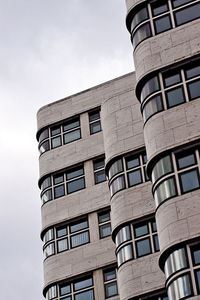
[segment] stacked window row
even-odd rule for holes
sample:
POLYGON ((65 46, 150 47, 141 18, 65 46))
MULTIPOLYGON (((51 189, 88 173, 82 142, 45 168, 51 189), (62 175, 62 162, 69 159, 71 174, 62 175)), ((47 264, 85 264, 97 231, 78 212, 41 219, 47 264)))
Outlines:
POLYGON ((165 200, 200 188, 200 161, 199 150, 195 149, 190 149, 188 150, 169 154, 159 160, 155 165, 152 171, 152 175, 153 191, 156 207, 157 207, 165 200))
POLYGON ((108 171, 109 183, 109 185, 111 197, 117 192, 126 188, 132 187, 147 181, 149 180, 146 174, 146 165, 147 159, 146 154, 147 153, 144 152, 137 154, 130 154, 116 160, 111 165, 108 171))
MULTIPOLYGON (((57 173, 54 175, 49 175, 42 181, 41 186, 41 196, 42 204, 48 201, 59 198, 66 195, 83 189, 86 187, 85 185, 84 164, 79 165, 66 170, 65 172, 57 173)), ((104 157, 103 157, 93 160, 93 167, 95 184, 102 183, 100 182, 106 181, 105 171, 104 170, 104 157)))
POLYGON ((89 227, 88 220, 89 219, 85 218, 83 219, 72 223, 57 227, 52 228, 48 230, 45 234, 43 239, 44 243, 44 245, 43 249, 45 258, 52 255, 75 248, 83 245, 89 243, 89 227))
POLYGON ((137 224, 131 224, 123 226, 117 233, 115 237, 116 251, 117 263, 119 267, 124 263, 130 260, 138 258, 159 251, 159 245, 157 233, 156 223, 154 219, 153 219, 137 224))
POLYGON ((167 283, 167 288, 169 300, 175 300, 184 299, 193 295, 200 295, 200 243, 194 244, 186 247, 182 247, 172 252, 167 258, 164 265, 164 269, 166 277, 167 283))
POLYGON ((200 2, 196 0, 165 0, 163 1, 153 1, 145 5, 139 5, 137 12, 133 14, 130 25, 131 39, 134 50, 138 44, 144 40, 151 37, 194 20, 200 18, 200 2))
POLYGON ((188 64, 183 67, 161 73, 145 82, 141 90, 140 95, 141 109, 144 121, 145 122, 152 116, 157 113, 171 108, 181 104, 187 102, 191 101, 200 97, 200 61, 198 61, 193 64, 188 64))
MULTIPOLYGON (((43 237, 44 245, 43 249, 45 258, 49 256, 81 246, 90 242, 88 218, 83 218, 77 221, 65 224, 61 226, 54 227, 47 230, 43 237)), ((105 238, 111 235, 110 209, 108 209, 98 213, 99 235, 100 239, 105 238)))
MULTIPOLYGON (((49 288, 46 294, 46 299, 49 300, 53 300, 51 299, 58 300, 94 300, 94 289, 93 278, 91 275, 78 280, 54 285, 49 288)), ((106 269, 102 270, 103 274, 104 287, 105 293, 105 299, 118 295, 117 281, 116 272, 116 267, 114 266, 108 266, 106 269)))
MULTIPOLYGON (((47 151, 75 141, 82 138, 81 137, 80 116, 77 116, 72 119, 68 119, 62 122, 64 123, 57 125, 52 125, 51 127, 47 128, 40 133, 39 138, 39 150, 40 154, 41 154, 47 151)), ((101 131, 100 113, 100 109, 98 108, 88 113, 89 119, 90 134, 93 134, 98 132, 101 131)))

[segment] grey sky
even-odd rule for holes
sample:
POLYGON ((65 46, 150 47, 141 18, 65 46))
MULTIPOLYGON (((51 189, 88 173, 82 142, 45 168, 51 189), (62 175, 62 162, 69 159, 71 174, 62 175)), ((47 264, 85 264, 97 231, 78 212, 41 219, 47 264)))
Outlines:
POLYGON ((1 242, 0 258, 1 262, 0 267, 1 299, 12 300, 42 300, 43 275, 42 270, 42 244, 39 238, 41 228, 39 191, 37 187, 38 171, 38 160, 37 143, 35 139, 36 127, 36 112, 41 106, 129 72, 133 70, 132 55, 132 49, 128 33, 125 27, 125 0, 0 0, 0 34, 1 38, 0 57, 0 93, 1 105, 0 132, 1 154, 0 158, 1 166, 1 207, 0 214, 1 228, 0 232, 1 242))

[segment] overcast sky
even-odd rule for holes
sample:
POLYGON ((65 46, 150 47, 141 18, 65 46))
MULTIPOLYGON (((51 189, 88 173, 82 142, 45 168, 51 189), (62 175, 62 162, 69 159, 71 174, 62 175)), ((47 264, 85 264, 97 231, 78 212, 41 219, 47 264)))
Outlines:
POLYGON ((1 104, 0 133, 1 153, 0 157, 1 169, 1 199, 0 220, 1 224, 0 271, 1 299, 8 300, 43 300, 42 293, 43 280, 42 259, 42 243, 39 236, 41 228, 39 191, 37 187, 38 173, 38 158, 37 143, 35 139, 36 129, 36 112, 41 106, 132 71, 133 70, 132 49, 128 33, 125 27, 125 0, 0 0, 0 35, 1 39, 0 56, 0 94, 1 104))

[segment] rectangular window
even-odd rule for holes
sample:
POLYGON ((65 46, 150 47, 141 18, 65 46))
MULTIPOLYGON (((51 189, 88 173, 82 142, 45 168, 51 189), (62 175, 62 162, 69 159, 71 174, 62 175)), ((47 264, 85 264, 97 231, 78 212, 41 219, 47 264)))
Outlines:
POLYGON ((98 213, 99 230, 100 234, 100 238, 104 238, 111 235, 111 229, 110 214, 110 210, 106 210, 108 211, 105 211, 98 213))
POLYGON ((169 109, 170 108, 176 106, 185 102, 185 99, 182 87, 179 87, 172 89, 166 92, 167 105, 169 109))
POLYGON ((100 114, 100 108, 97 109, 91 112, 89 112, 89 122, 90 130, 90 134, 94 134, 101 131, 101 127, 100 114))
POLYGON ((66 144, 72 142, 81 138, 80 121, 80 117, 76 117, 75 119, 71 120, 68 121, 64 123, 63 128, 63 132, 64 144, 66 144))
POLYGON ((182 188, 183 193, 185 193, 196 189, 199 188, 200 184, 199 183, 199 175, 197 169, 193 169, 195 170, 188 171, 180 174, 180 180, 182 188))
POLYGON ((67 188, 67 192, 68 194, 72 193, 76 191, 78 191, 85 188, 84 170, 83 166, 79 166, 77 167, 72 169, 66 172, 67 188))
POLYGON ((114 296, 118 294, 117 283, 116 272, 116 268, 112 268, 114 267, 107 269, 103 271, 104 282, 105 294, 105 298, 109 298, 114 296))
POLYGON ((175 17, 176 25, 178 26, 186 23, 196 19, 200 17, 200 4, 198 3, 192 6, 187 7, 178 11, 174 13, 175 17))
POLYGON ((96 184, 106 181, 106 177, 104 167, 105 167, 104 158, 101 158, 93 160, 94 176, 95 180, 95 184, 96 184))

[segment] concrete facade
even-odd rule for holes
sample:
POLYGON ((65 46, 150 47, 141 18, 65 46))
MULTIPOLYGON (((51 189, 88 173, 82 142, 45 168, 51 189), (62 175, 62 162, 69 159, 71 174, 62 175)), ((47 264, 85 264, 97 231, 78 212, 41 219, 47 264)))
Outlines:
POLYGON ((101 300, 109 298, 113 300, 159 300, 200 299, 200 137, 199 127, 200 121, 200 8, 200 1, 182 1, 177 0, 159 1, 126 0, 127 10, 126 24, 134 45, 133 55, 136 71, 82 92, 49 104, 40 109, 37 116, 38 124, 37 136, 40 153, 39 161, 40 171, 39 186, 41 190, 42 208, 42 223, 41 238, 44 244, 44 286, 43 293, 47 300, 101 300))

